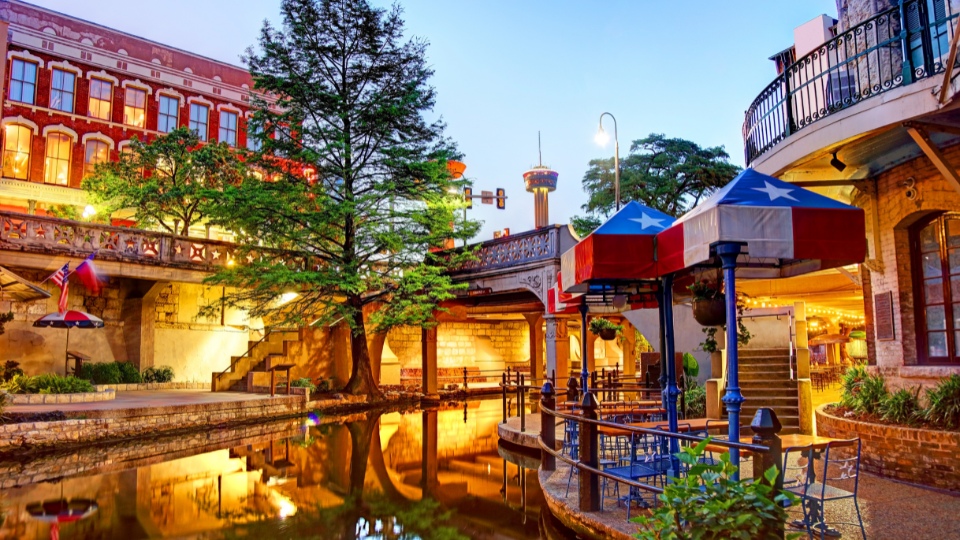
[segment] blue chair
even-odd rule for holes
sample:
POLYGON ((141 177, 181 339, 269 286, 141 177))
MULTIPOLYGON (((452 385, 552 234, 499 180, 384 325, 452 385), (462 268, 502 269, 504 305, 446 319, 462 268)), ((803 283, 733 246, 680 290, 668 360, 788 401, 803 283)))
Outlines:
MULTIPOLYGON (((821 540, 833 532, 827 521, 825 509, 826 503, 852 498, 858 521, 857 521, 862 537, 867 540, 857 497, 858 492, 861 449, 860 438, 855 439, 830 441, 826 446, 820 474, 815 477, 809 474, 809 483, 803 493, 805 521, 812 530, 813 535, 819 534, 821 540)), ((854 525, 853 522, 834 521, 833 523, 854 525)), ((814 464, 809 462, 808 467, 815 468, 814 464)))

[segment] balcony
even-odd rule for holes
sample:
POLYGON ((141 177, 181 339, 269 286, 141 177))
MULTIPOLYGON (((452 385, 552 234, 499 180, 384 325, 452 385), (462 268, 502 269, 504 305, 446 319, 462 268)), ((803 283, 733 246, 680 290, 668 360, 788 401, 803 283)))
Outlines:
MULTIPOLYGON (((945 72, 955 15, 949 2, 943 2, 934 13, 929 13, 926 0, 905 0, 902 5, 886 10, 838 35, 791 65, 759 94, 746 111, 743 129, 746 164, 751 165, 789 137, 814 124, 893 90, 941 75, 945 72)), ((890 123, 909 119, 889 117, 890 123)), ((955 68, 951 80, 959 73, 955 68)))

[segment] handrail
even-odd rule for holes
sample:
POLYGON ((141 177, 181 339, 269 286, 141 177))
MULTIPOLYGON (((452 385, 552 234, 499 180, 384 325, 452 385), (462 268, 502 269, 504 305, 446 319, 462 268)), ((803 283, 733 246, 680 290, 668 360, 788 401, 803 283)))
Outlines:
POLYGON ((235 357, 235 360, 231 361, 230 365, 218 374, 218 379, 225 375, 228 371, 232 371, 233 369, 240 360, 248 356, 256 347, 270 336, 273 332, 291 332, 296 331, 296 329, 288 328, 267 328, 262 338, 258 340, 245 351, 242 355, 235 357))
POLYGON ((958 15, 954 13, 950 2, 944 2, 944 16, 940 18, 930 17, 924 0, 905 0, 902 4, 883 11, 840 33, 790 65, 757 95, 745 112, 742 132, 745 150, 745 158, 748 165, 792 134, 817 121, 869 98, 945 71, 942 58, 949 53, 946 37, 949 25, 958 15))
POLYGON ((538 444, 541 450, 545 451, 554 457, 578 469, 622 483, 634 487, 658 494, 663 493, 663 489, 658 487, 642 483, 635 480, 615 475, 599 469, 594 468, 579 461, 575 461, 548 447, 538 435, 538 444))

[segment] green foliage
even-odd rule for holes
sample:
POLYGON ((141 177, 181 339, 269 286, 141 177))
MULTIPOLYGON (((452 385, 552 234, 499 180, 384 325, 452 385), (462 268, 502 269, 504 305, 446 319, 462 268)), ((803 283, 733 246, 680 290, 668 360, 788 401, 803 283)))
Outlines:
POLYGON ((144 383, 162 383, 171 382, 174 377, 174 372, 172 367, 168 366, 151 366, 142 371, 142 379, 144 383))
POLYGON ((117 365, 120 371, 120 379, 122 384, 137 384, 142 382, 142 377, 137 368, 132 363, 126 362, 117 362, 117 365))
MULTIPOLYGON (((737 467, 730 462, 728 453, 722 454, 718 463, 708 464, 699 462, 710 439, 706 439, 694 447, 683 448, 678 457, 683 464, 689 468, 687 475, 667 484, 659 498, 661 503, 649 517, 643 516, 634 519, 641 527, 636 538, 666 540, 697 539, 709 540, 716 539, 779 539, 778 528, 783 525, 787 517, 784 505, 787 501, 796 504, 798 498, 789 492, 773 493, 777 472, 774 466, 765 472, 762 479, 739 481, 732 479, 737 467)), ((788 535, 788 539, 800 536, 788 535)))
POLYGON ((294 380, 290 383, 291 387, 296 387, 307 388, 311 393, 316 390, 316 386, 312 382, 310 378, 303 377, 305 378, 299 378, 294 380))
MULTIPOLYGON (((5 409, 9 398, 9 394, 6 390, 0 389, 0 423, 6 422, 7 418, 5 413, 5 409)), ((0 521, 0 527, 2 527, 2 521, 0 521)))
POLYGON ((910 425, 914 425, 922 417, 923 411, 920 405, 918 397, 920 389, 918 386, 914 392, 905 389, 901 389, 894 393, 887 396, 885 400, 881 403, 880 412, 883 420, 899 424, 910 425))
POLYGON ((116 362, 108 362, 98 363, 88 362, 83 364, 81 369, 80 378, 91 381, 95 384, 121 384, 121 371, 116 362))
POLYGON ((0 368, 0 382, 6 382, 11 380, 15 376, 24 374, 23 370, 19 366, 19 362, 12 360, 7 360, 0 368))
POLYGON ((684 402, 686 407, 685 418, 702 418, 706 416, 706 388, 691 380, 685 393, 685 397, 684 402))
MULTIPOLYGON (((443 122, 430 120, 435 100, 424 40, 405 38, 400 6, 385 9, 373 6, 366 0, 286 0, 281 3, 281 29, 265 22, 256 48, 249 49, 245 59, 258 92, 276 97, 275 105, 253 97, 251 124, 263 151, 249 159, 271 179, 268 183, 250 177, 212 193, 211 222, 238 232, 237 266, 222 269, 206 283, 228 286, 224 304, 245 309, 252 317, 270 317, 279 325, 329 324, 342 319, 351 329, 352 350, 358 353, 345 391, 356 394, 378 394, 366 345, 368 331, 385 332, 398 325, 431 326, 440 302, 450 299, 466 284, 453 284, 447 272, 473 258, 470 252, 441 252, 450 238, 470 239, 479 228, 476 222, 463 219, 461 190, 469 182, 452 178, 446 164, 461 157, 454 144, 445 137, 443 122), (281 306, 277 299, 285 291, 299 295, 281 306)), ((213 303, 205 313, 219 313, 222 303, 213 303)))
POLYGON ((608 330, 612 330, 618 333, 622 332, 623 328, 623 325, 617 324, 607 319, 601 317, 597 317, 590 320, 589 326, 590 332, 598 335, 602 332, 608 330))
POLYGON ((96 390, 89 381, 71 376, 62 376, 55 374, 43 374, 35 376, 16 375, 7 382, 0 384, 0 389, 17 394, 64 394, 71 393, 92 392, 96 390))
POLYGON ((865 365, 855 365, 848 369, 841 377, 841 398, 840 405, 847 408, 853 409, 857 408, 858 395, 863 382, 869 375, 865 365))
MULTIPOLYGON (((738 328, 737 335, 738 345, 742 347, 747 345, 752 338, 752 334, 746 326, 743 320, 744 313, 746 309, 746 304, 742 295, 738 295, 737 300, 737 314, 738 312, 737 323, 738 328)), ((716 340, 716 333, 720 330, 727 330, 725 325, 721 327, 704 327, 701 329, 705 336, 704 341, 700 345, 701 350, 710 353, 714 352, 718 350, 718 344, 716 340)), ((721 293, 720 297, 725 297, 721 293)))
POLYGON ((868 375, 862 382, 855 403, 854 409, 858 412, 870 414, 880 414, 882 405, 889 395, 885 385, 885 381, 882 375, 868 375))
POLYGON ((724 299, 723 287, 722 282, 718 281, 702 280, 697 280, 686 288, 691 291, 694 301, 703 300, 724 299))
POLYGON ((683 364, 684 375, 688 378, 692 379, 699 375, 700 367, 698 362, 694 356, 690 353, 685 352, 683 355, 683 364))
POLYGON ((587 236, 602 224, 602 220, 598 217, 590 216, 575 216, 571 218, 571 225, 576 233, 581 239, 587 236))
POLYGON ((0 313, 0 335, 4 334, 5 330, 5 324, 13 320, 14 316, 13 311, 6 313, 0 313))
MULTIPOLYGON (((620 161, 621 171, 621 201, 635 201, 673 216, 679 216, 707 196, 725 185, 740 172, 740 168, 728 162, 729 156, 723 147, 703 148, 693 142, 677 138, 669 139, 661 134, 652 134, 645 138, 633 141, 629 155, 620 161)), ((591 160, 582 181, 583 188, 590 198, 582 207, 588 216, 573 218, 574 227, 581 236, 587 234, 598 226, 602 218, 609 215, 615 208, 613 158, 591 160)))
POLYGON ((204 219, 215 196, 225 185, 238 183, 253 174, 242 158, 242 151, 223 143, 210 142, 202 144, 197 135, 186 128, 179 128, 169 133, 162 134, 147 143, 133 136, 128 151, 121 153, 119 162, 110 161, 97 165, 92 175, 84 180, 82 186, 88 193, 91 201, 98 209, 98 215, 107 215, 121 209, 133 209, 139 226, 158 226, 174 234, 188 235, 190 226, 199 223, 204 219), (175 227, 174 220, 179 221, 179 228, 175 227))
POLYGON ((948 429, 954 429, 960 426, 960 375, 953 374, 943 379, 933 388, 927 390, 927 400, 928 404, 925 414, 926 420, 948 429))

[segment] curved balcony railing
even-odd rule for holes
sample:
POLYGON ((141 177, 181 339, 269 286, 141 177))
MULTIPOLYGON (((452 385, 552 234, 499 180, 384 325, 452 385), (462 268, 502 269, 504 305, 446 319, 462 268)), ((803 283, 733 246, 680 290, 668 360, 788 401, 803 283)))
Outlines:
POLYGON ((743 131, 746 161, 748 165, 792 134, 830 115, 895 88, 942 73, 945 69, 957 14, 953 12, 950 0, 905 0, 898 6, 882 12, 841 33, 791 65, 762 91, 745 112, 743 131))

